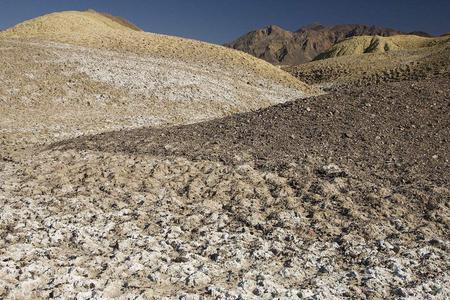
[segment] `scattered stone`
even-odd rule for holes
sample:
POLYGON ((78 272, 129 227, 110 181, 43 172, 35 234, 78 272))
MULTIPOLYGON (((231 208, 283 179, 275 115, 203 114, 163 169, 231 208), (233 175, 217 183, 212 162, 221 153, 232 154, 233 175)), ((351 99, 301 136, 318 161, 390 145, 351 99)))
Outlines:
POLYGON ((394 289, 394 295, 395 295, 402 298, 407 297, 407 294, 403 288, 398 288, 394 289))
POLYGON ((320 175, 321 173, 322 175, 330 178, 343 177, 347 176, 347 173, 344 171, 338 166, 334 164, 330 164, 322 167, 319 171, 320 175))

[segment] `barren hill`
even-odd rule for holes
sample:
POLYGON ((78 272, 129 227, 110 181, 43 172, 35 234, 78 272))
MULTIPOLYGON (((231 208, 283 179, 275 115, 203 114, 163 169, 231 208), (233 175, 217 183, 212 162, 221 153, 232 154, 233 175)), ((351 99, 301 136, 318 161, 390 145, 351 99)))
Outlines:
POLYGON ((311 61, 319 54, 328 49, 336 43, 352 36, 369 35, 390 36, 402 33, 396 30, 387 28, 372 26, 348 24, 335 25, 337 26, 327 27, 320 25, 313 25, 302 28, 295 32, 288 31, 274 25, 253 31, 226 45, 231 48, 237 49, 263 59, 274 64, 291 65, 299 64, 311 61))
POLYGON ((289 75, 240 52, 231 51, 223 47, 197 41, 175 37, 137 31, 111 18, 99 13, 91 11, 82 12, 74 11, 49 14, 20 24, 3 32, 0 37, 19 38, 32 38, 93 48, 120 51, 125 51, 137 54, 143 54, 161 58, 176 59, 186 62, 193 62, 214 63, 222 65, 228 69, 235 67, 240 69, 244 68, 253 69, 254 75, 263 75, 268 78, 278 81, 288 86, 299 87, 298 82, 292 79, 289 75))
POLYGON ((223 47, 197 41, 139 31, 128 23, 93 11, 69 11, 46 15, 17 25, 0 33, 0 45, 2 52, 0 59, 0 76, 2 83, 0 90, 1 131, 6 134, 28 133, 37 139, 36 135, 45 131, 47 137, 60 138, 68 134, 134 126, 190 123, 200 120, 223 116, 237 112, 252 110, 282 102, 317 94, 317 90, 306 85, 279 68, 244 53, 223 47), (16 124, 24 127, 17 132, 16 124))
POLYGON ((350 38, 338 43, 326 51, 317 56, 316 60, 347 55, 357 55, 369 53, 380 53, 392 51, 407 50, 413 49, 428 48, 438 45, 441 45, 446 43, 448 39, 432 38, 422 37, 411 35, 400 35, 389 37, 375 36, 361 36, 350 38))
POLYGON ((409 35, 413 35, 425 37, 434 37, 433 35, 423 31, 413 31, 408 33, 409 35))
POLYGON ((377 84, 383 81, 393 81, 450 75, 450 37, 428 38, 424 37, 399 35, 392 37, 374 37, 366 36, 350 38, 337 44, 327 51, 321 54, 316 61, 300 65, 283 68, 300 79, 312 84, 331 85, 377 84))

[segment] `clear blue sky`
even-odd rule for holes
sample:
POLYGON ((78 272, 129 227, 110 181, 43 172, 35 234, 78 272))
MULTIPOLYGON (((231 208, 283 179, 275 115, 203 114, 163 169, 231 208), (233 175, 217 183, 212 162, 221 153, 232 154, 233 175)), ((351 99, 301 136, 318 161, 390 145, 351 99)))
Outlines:
POLYGON ((217 43, 222 43, 230 41, 247 32, 273 23, 289 30, 296 30, 301 26, 316 22, 328 25, 343 23, 359 23, 384 26, 406 31, 422 30, 434 34, 441 34, 450 31, 450 0, 322 0, 311 0, 307 1, 299 0, 173 0, 130 0, 124 1, 110 0, 0 0, 0 28, 6 28, 28 19, 51 12, 66 10, 84 10, 89 8, 121 16, 131 21, 146 31, 161 33, 186 37, 217 43))

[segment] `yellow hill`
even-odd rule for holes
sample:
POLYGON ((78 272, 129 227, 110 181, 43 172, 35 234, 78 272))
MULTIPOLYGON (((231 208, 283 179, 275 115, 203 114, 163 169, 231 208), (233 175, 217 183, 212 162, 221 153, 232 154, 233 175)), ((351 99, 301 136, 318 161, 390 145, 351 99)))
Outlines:
POLYGON ((0 86, 0 129, 15 137, 8 140, 31 140, 40 142, 49 138, 55 140, 88 132, 92 133, 124 128, 132 128, 144 126, 163 126, 190 123, 258 109, 291 100, 312 96, 320 92, 277 67, 239 51, 198 41, 144 32, 125 20, 93 11, 71 11, 50 14, 24 22, 0 33, 0 78, 3 82, 0 86))
POLYGON ((415 36, 395 36, 387 38, 375 37, 357 37, 346 40, 336 45, 312 62, 300 65, 285 67, 284 69, 301 80, 311 84, 319 84, 327 87, 335 85, 374 84, 386 81, 393 81, 424 78, 439 76, 448 76, 450 72, 450 37, 430 38, 415 36))
POLYGON ((149 55, 156 57, 181 60, 191 62, 209 63, 212 61, 227 68, 245 68, 249 72, 273 80, 286 86, 304 90, 308 90, 307 86, 301 83, 282 70, 242 52, 211 44, 177 37, 137 31, 112 18, 94 11, 67 11, 45 15, 22 23, 0 33, 0 37, 15 38, 31 38, 83 46, 92 48, 132 52, 132 53, 149 55))
POLYGON ((316 60, 349 55, 358 55, 370 53, 383 53, 392 51, 416 49, 434 46, 445 42, 445 39, 439 38, 431 38, 412 35, 399 35, 397 36, 386 37, 376 36, 359 36, 350 38, 338 43, 328 50, 317 57, 316 60))

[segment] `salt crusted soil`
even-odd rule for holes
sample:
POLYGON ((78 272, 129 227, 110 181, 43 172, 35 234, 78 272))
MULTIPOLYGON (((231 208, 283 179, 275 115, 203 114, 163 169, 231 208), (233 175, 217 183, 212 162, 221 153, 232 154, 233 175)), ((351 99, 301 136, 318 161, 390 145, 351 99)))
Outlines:
POLYGON ((160 299, 165 297, 189 299, 212 298, 226 299, 369 298, 403 297, 444 299, 450 296, 448 285, 449 249, 447 220, 449 191, 441 187, 428 186, 434 198, 425 203, 401 188, 391 189, 351 177, 334 165, 325 165, 315 168, 312 162, 294 162, 282 172, 261 171, 248 163, 233 166, 211 161, 193 161, 182 158, 167 159, 136 155, 114 154, 88 151, 42 152, 28 161, 2 163, 0 229, 0 296, 7 299, 69 298, 86 299, 160 299))
POLYGON ((308 100, 301 100, 250 113, 192 125, 154 129, 123 130, 118 132, 78 138, 36 148, 29 144, 20 156, 12 152, 1 155, 0 167, 0 298, 11 299, 287 299, 375 299, 398 298, 421 299, 446 299, 450 297, 449 185, 448 174, 448 116, 450 89, 447 78, 381 85, 366 90, 350 89, 308 100))

